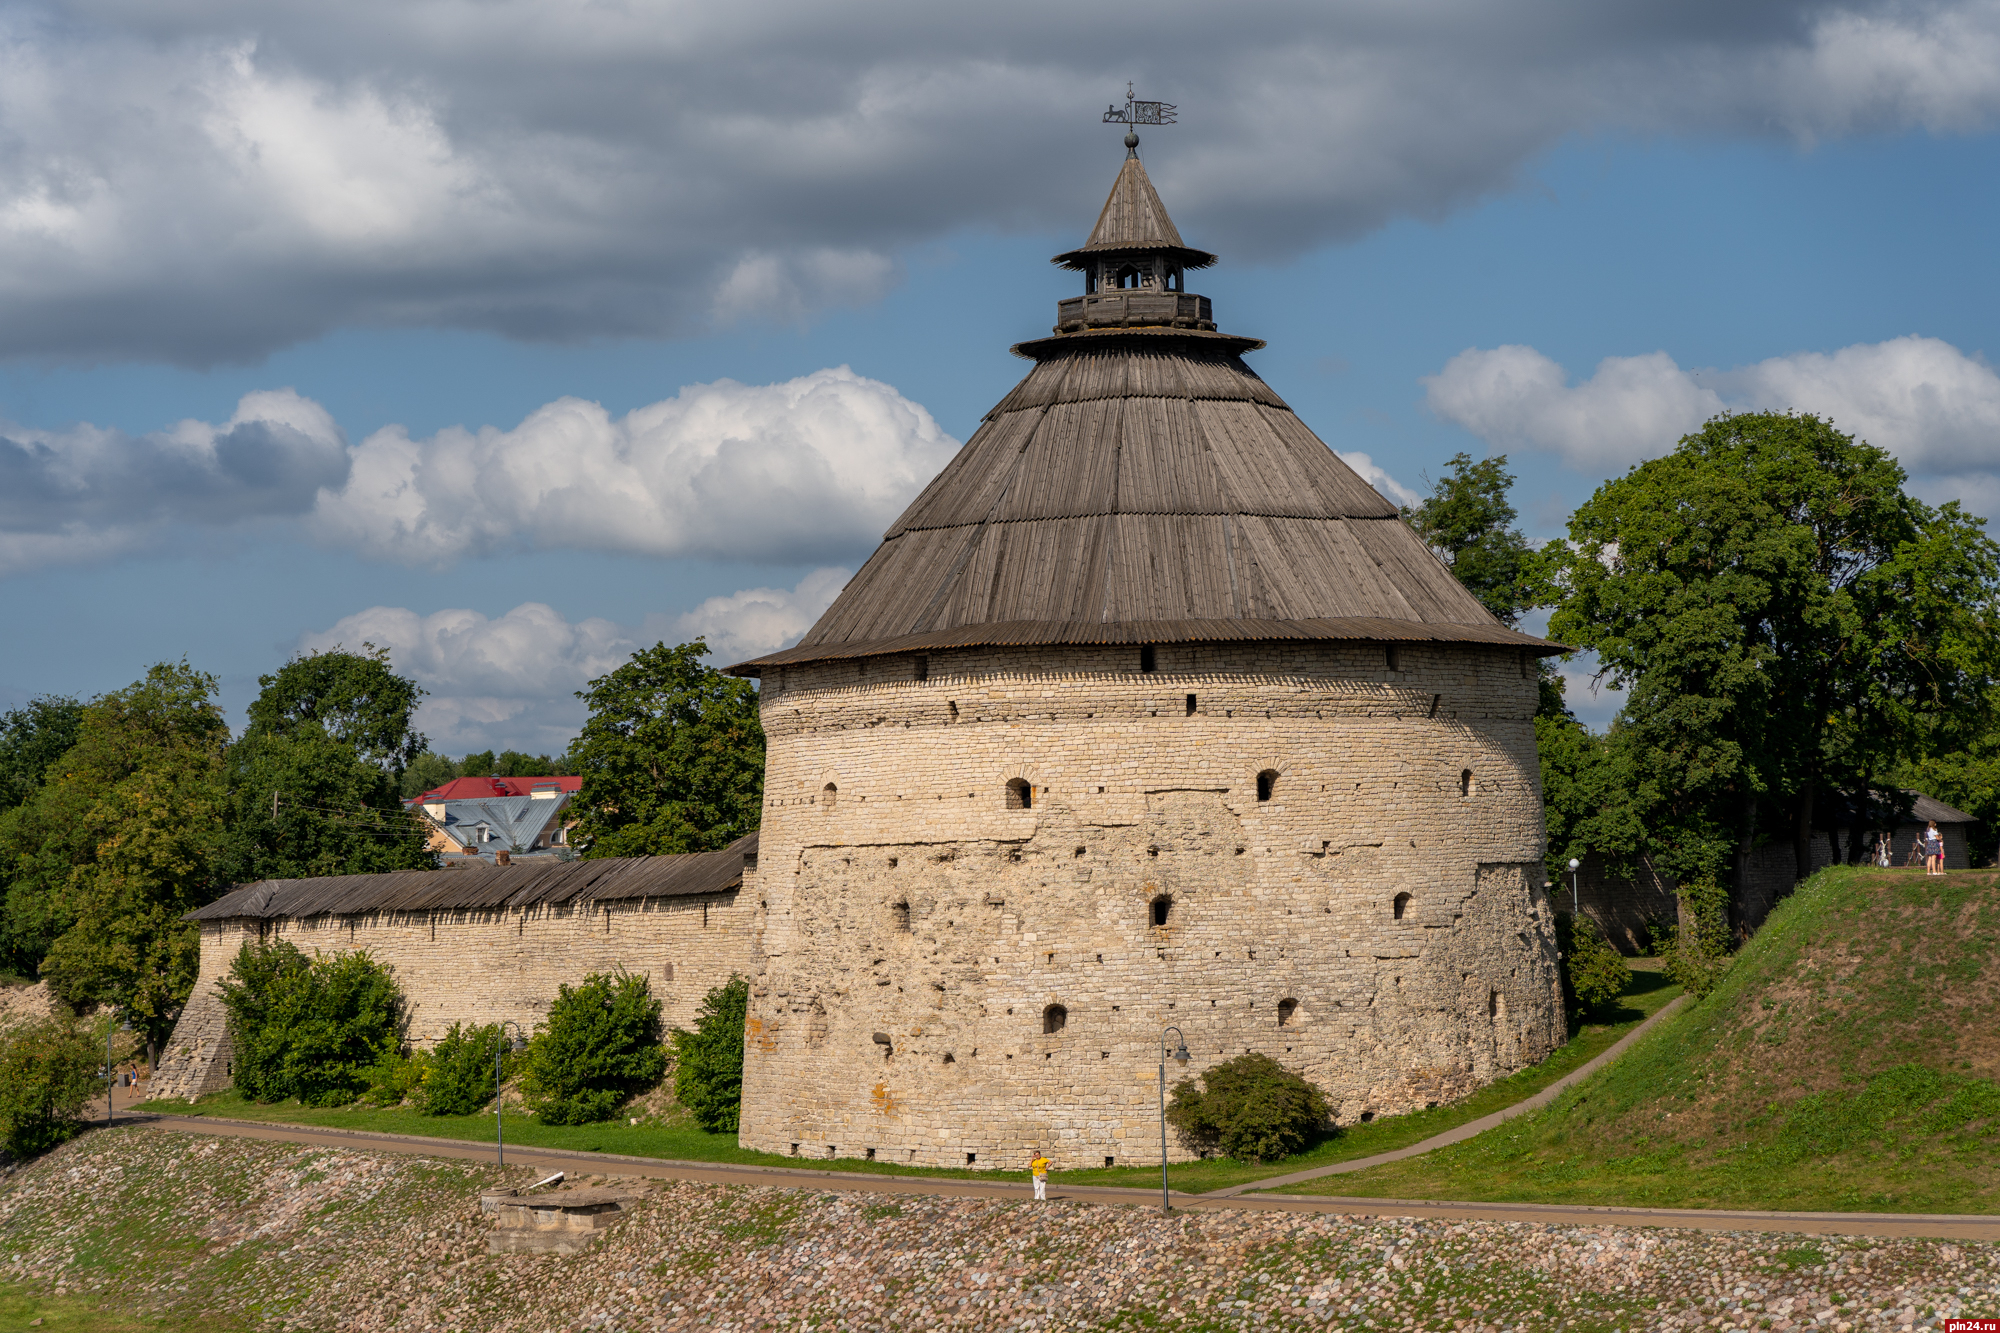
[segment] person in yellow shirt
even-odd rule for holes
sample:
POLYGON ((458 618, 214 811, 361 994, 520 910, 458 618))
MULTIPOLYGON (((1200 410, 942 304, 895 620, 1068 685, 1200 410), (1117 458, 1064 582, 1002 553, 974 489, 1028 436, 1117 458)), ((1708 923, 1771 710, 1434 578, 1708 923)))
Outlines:
POLYGON ((1046 1200, 1047 1175, 1052 1162, 1038 1151, 1030 1166, 1033 1183, 1033 1192, 1035 1200, 1046 1200))

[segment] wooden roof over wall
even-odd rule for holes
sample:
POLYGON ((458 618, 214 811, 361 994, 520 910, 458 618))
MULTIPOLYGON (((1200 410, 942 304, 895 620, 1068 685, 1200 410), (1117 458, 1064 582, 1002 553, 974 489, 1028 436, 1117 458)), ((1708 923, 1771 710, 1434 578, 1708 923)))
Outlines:
POLYGON ((506 910, 530 907, 714 894, 739 889, 746 861, 755 857, 759 835, 752 833, 718 852, 669 856, 582 859, 565 862, 539 857, 509 866, 468 866, 446 869, 261 881, 240 886, 221 898, 186 915, 189 920, 297 918, 391 911, 460 910, 506 910))

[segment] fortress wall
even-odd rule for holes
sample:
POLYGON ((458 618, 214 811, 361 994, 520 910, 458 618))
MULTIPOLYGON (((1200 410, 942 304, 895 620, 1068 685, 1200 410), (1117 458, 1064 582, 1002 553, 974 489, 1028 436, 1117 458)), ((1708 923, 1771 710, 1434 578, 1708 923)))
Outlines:
POLYGON ((725 983, 731 974, 757 971, 758 902, 753 871, 746 871, 741 892, 512 910, 439 910, 201 923, 201 975, 163 1064, 156 1096, 194 1097, 227 1086, 231 1052, 216 991, 244 943, 260 937, 288 940, 308 953, 363 949, 390 968, 407 1001, 409 1043, 417 1049, 434 1044, 454 1022, 474 1026, 512 1019, 528 1032, 544 1019, 561 983, 574 984, 590 973, 624 970, 647 976, 667 1027, 692 1027, 707 990, 725 983))
POLYGON ((742 1138, 747 1146, 807 1156, 865 1156, 934 1165, 1007 1164, 1038 1145, 1071 1166, 1157 1157, 1157 1044, 1163 1024, 1178 1024, 1194 1057, 1187 1074, 1252 1049, 1266 1052, 1327 1088, 1343 1122, 1440 1101, 1541 1058, 1564 1038, 1550 909, 1544 892, 1533 663, 1513 650, 1455 645, 1402 646, 1393 672, 1378 645, 1160 645, 1155 673, 1141 673, 1136 647, 969 650, 927 654, 922 682, 914 655, 772 670, 763 678, 768 778, 760 857, 767 965, 753 983, 742 1138), (1032 785, 1032 808, 1008 808, 1009 779, 1032 785), (1060 1032, 1043 1033, 1047 1006, 1067 1011, 1060 1032), (1256 799, 1261 770, 1278 773, 1269 801, 1256 799), (1152 925, 1151 902, 1170 898, 1166 925, 1152 925))

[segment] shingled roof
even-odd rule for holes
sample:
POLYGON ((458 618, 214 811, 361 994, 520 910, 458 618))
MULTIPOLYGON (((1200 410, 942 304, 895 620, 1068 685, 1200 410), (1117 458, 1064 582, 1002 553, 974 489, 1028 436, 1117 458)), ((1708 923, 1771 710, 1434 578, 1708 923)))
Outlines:
POLYGON ((716 852, 681 855, 586 859, 565 862, 539 857, 509 866, 471 865, 447 869, 260 881, 239 886, 220 899, 185 915, 188 920, 260 919, 394 911, 451 910, 505 910, 537 906, 693 896, 726 892, 739 887, 746 863, 755 858, 759 835, 753 833, 716 852))
MULTIPOLYGON (((1241 358, 1262 342, 1190 326, 1187 303, 1208 300, 1153 286, 1142 293, 1163 311, 1155 325, 1071 328, 1013 349, 1037 363, 886 533, 883 543, 797 646, 729 668, 753 677, 769 666, 938 648, 998 645, 1293 640, 1477 642, 1554 653, 1561 647, 1509 629, 1483 607, 1400 520, 1396 508, 1353 472, 1241 358)), ((1103 250, 1155 256, 1153 273, 1171 275, 1204 252, 1187 250, 1135 157, 1129 157, 1087 247, 1056 258, 1104 274, 1103 250)))
POLYGON ((1096 225, 1082 248, 1055 257, 1052 262, 1071 269, 1084 269, 1090 255, 1108 252, 1174 252, 1184 268, 1203 268, 1215 263, 1218 256, 1186 246, 1134 151, 1129 155, 1116 178, 1096 225))

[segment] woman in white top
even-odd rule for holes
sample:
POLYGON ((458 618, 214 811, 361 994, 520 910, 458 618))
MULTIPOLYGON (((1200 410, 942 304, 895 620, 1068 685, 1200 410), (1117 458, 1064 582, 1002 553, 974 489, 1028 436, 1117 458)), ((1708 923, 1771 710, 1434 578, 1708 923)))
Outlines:
POLYGON ((1928 823, 1923 838, 1926 871, 1927 875, 1944 875, 1944 854, 1942 838, 1934 820, 1928 823))

